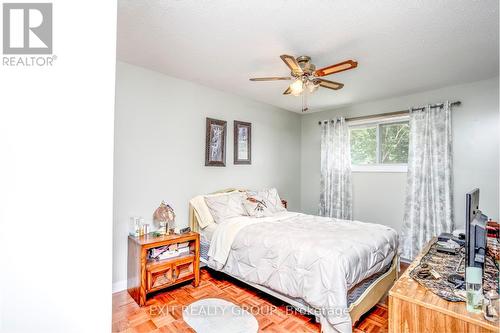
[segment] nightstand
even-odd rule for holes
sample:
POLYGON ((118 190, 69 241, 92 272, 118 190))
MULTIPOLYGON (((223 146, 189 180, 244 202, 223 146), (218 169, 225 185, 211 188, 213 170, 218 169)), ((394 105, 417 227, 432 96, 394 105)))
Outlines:
POLYGON ((196 288, 199 283, 199 233, 191 232, 180 235, 165 235, 157 237, 150 235, 146 235, 137 237, 131 236, 128 237, 128 256, 127 279, 127 288, 129 293, 136 302, 141 306, 145 305, 147 296, 149 294, 182 282, 193 280, 193 284, 196 288), (189 241, 189 252, 180 255, 176 257, 160 260, 148 260, 148 250, 155 248, 168 245, 184 243, 189 241))

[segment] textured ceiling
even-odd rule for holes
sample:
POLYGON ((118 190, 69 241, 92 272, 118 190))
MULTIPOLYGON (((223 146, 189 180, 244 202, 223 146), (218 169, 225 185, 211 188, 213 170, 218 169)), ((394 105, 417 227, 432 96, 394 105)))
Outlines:
POLYGON ((287 85, 287 81, 267 82, 250 82, 247 78, 255 76, 288 75, 289 71, 279 57, 280 54, 309 55, 317 66, 321 67, 352 58, 360 63, 357 69, 325 77, 346 84, 342 90, 336 91, 321 88, 309 98, 310 112, 333 108, 343 105, 431 89, 447 85, 479 80, 497 76, 499 59, 499 31, 498 0, 428 0, 412 1, 390 0, 379 1, 355 0, 346 1, 324 0, 311 1, 301 0, 150 0, 146 1, 119 0, 118 23, 118 59, 133 64, 290 110, 300 112, 301 98, 281 95, 287 85))

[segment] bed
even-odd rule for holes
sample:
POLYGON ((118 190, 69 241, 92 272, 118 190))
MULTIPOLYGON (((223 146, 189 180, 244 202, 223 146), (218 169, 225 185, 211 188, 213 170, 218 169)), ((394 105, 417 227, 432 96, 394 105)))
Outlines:
MULTIPOLYGON (((302 311, 314 315, 320 321, 323 332, 350 332, 354 323, 386 294, 398 275, 397 233, 392 229, 384 226, 353 221, 345 221, 291 212, 284 212, 271 217, 261 218, 254 218, 243 216, 201 229, 195 209, 190 203, 190 227, 201 234, 201 261, 211 268, 227 274, 247 284, 282 300, 302 311)), ((218 193, 233 192, 233 188, 218 193)))

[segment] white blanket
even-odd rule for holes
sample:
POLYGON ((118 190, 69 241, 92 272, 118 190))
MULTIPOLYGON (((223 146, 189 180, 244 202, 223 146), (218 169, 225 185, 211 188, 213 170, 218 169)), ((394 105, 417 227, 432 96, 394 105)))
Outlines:
POLYGON ((218 268, 222 268, 226 262, 234 240, 236 236, 243 228, 256 223, 274 222, 278 222, 284 219, 294 217, 300 215, 299 213, 283 212, 270 217, 257 218, 246 216, 231 218, 219 224, 212 235, 210 247, 208 253, 208 257, 216 264, 218 268))
POLYGON ((386 226, 355 221, 347 221, 288 212, 264 218, 238 217, 220 223, 213 235, 209 251, 209 266, 249 282, 260 284, 290 297, 302 299, 306 304, 318 310, 323 332, 350 332, 352 325, 347 307, 347 291, 353 286, 387 266, 392 260, 397 251, 398 235, 392 228, 386 226))

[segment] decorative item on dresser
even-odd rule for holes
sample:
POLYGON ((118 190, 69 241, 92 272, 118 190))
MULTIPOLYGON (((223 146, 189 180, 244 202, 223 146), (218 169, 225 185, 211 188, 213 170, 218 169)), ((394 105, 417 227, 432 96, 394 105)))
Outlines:
POLYGON ((239 121, 234 121, 234 164, 251 164, 251 123, 239 121))
POLYGON ((182 235, 164 235, 157 237, 146 235, 137 237, 129 236, 128 241, 128 250, 127 287, 128 291, 134 300, 142 307, 146 302, 146 298, 148 294, 185 281, 193 280, 193 284, 196 288, 199 283, 199 234, 194 232, 190 232, 182 235), (164 249, 161 256, 155 256, 164 249), (156 260, 152 256, 165 259, 156 260), (190 250, 180 251, 186 247, 190 250))
POLYGON ((463 333, 468 332, 473 333, 500 332, 498 325, 488 321, 484 318, 482 313, 471 313, 467 311, 465 302, 450 302, 440 297, 411 278, 410 273, 419 265, 421 260, 427 253, 431 247, 438 239, 434 237, 425 247, 408 268, 396 282, 389 292, 389 333, 418 333, 422 332, 433 333, 452 333, 459 332, 463 333))
POLYGON ((206 118, 206 137, 205 160, 205 166, 220 166, 224 167, 226 160, 226 135, 227 123, 226 121, 209 118, 206 118))

